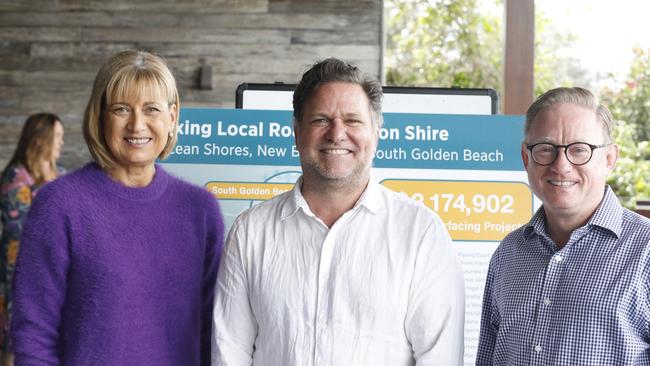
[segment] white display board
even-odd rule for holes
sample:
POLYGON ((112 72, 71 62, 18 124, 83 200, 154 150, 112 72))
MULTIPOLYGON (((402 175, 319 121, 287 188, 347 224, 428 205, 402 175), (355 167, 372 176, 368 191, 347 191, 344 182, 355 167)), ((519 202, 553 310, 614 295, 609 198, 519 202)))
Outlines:
MULTIPOLYGON (((382 103, 382 110, 386 113, 423 113, 480 115, 497 114, 498 106, 498 98, 496 92, 491 89, 452 88, 388 87, 384 87, 384 99, 382 103)), ((237 90, 237 108, 246 109, 277 110, 292 110, 292 100, 294 85, 286 84, 250 84, 246 83, 240 85, 237 90)))

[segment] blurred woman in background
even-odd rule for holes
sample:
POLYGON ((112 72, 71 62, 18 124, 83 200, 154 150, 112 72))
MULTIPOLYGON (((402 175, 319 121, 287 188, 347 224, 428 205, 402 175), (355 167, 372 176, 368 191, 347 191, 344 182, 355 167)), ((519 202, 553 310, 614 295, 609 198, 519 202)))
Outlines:
POLYGON ((40 186, 54 179, 63 173, 63 169, 55 165, 62 151, 64 130, 60 118, 50 113, 39 113, 30 116, 25 122, 14 154, 0 176, 0 211, 2 226, 2 234, 0 241, 0 317, 2 324, 1 334, 4 365, 11 365, 13 357, 8 334, 8 326, 12 308, 12 282, 15 262, 19 247, 25 219, 33 197, 40 186))

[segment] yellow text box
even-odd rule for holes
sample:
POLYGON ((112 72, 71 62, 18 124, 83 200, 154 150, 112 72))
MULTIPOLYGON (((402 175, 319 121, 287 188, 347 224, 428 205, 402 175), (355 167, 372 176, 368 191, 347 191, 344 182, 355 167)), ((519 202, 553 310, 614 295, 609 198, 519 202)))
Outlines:
POLYGON ((388 179, 381 182, 384 186, 397 192, 402 192, 414 199, 421 202, 436 212, 441 218, 453 240, 482 241, 500 241, 510 232, 522 226, 529 221, 533 213, 533 195, 528 185, 520 182, 483 182, 461 181, 407 180, 388 179))
POLYGON ((245 182, 208 182, 205 186, 213 195, 219 199, 232 200, 267 200, 277 195, 285 192, 293 188, 294 183, 267 183, 245 182))

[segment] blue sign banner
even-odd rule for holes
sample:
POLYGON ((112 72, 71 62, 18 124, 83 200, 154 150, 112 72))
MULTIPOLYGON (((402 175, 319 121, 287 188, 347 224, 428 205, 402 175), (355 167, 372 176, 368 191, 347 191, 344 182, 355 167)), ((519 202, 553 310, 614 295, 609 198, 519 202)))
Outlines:
MULTIPOLYGON (((374 168, 392 168, 518 171, 522 169, 519 143, 523 129, 523 120, 521 116, 488 115, 451 115, 384 113, 384 127, 380 132, 380 139, 374 161, 374 168)), ((299 166, 298 152, 295 146, 292 124, 292 113, 288 111, 270 111, 231 109, 211 109, 183 108, 180 115, 178 143, 166 163, 193 164, 288 166, 299 166)))

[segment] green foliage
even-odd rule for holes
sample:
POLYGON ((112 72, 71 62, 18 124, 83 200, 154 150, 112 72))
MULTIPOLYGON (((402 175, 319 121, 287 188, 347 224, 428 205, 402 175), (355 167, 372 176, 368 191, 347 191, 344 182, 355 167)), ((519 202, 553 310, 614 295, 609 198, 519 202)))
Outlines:
POLYGON ((581 67, 580 60, 570 55, 570 50, 575 40, 575 35, 558 30, 553 23, 541 10, 536 8, 535 11, 535 40, 534 48, 535 52, 534 71, 534 95, 538 96, 551 89, 561 86, 581 86, 589 89, 591 82, 585 69, 581 67))
POLYGON ((502 54, 501 17, 481 14, 476 0, 386 0, 385 5, 388 16, 387 55, 386 81, 388 85, 408 86, 463 87, 489 87, 500 91, 502 83, 502 54))
POLYGON ((629 208, 635 208, 635 203, 637 199, 650 197, 650 185, 647 181, 650 176, 650 162, 647 160, 650 155, 650 144, 646 141, 637 142, 636 137, 636 132, 631 124, 628 124, 621 121, 615 128, 615 140, 620 147, 619 158, 615 169, 608 179, 608 183, 617 195, 623 205, 629 208))
MULTIPOLYGON (((499 0, 384 0, 387 17, 386 71, 386 84, 400 86, 420 86, 492 88, 503 96, 504 35, 502 11, 486 11, 487 4, 496 9, 503 9, 503 2, 499 0)), ((590 87, 585 69, 581 69, 579 60, 568 54, 575 37, 571 34, 557 30, 549 19, 540 11, 536 9, 535 36, 535 95, 561 85, 575 85, 590 87)))
POLYGON ((650 140, 650 49, 644 51, 640 48, 633 49, 634 55, 629 74, 628 79, 624 87, 617 91, 606 89, 601 92, 601 96, 608 104, 615 119, 624 121, 628 124, 632 125, 636 130, 636 137, 638 141, 645 141, 650 140))
POLYGON ((631 66, 628 80, 620 90, 604 89, 601 93, 601 98, 611 111, 616 124, 614 131, 614 139, 620 148, 619 159, 616 167, 608 181, 625 206, 634 209, 636 199, 650 197, 650 145, 649 141, 650 137, 650 49, 644 51, 638 48, 633 51, 635 56, 631 66))

